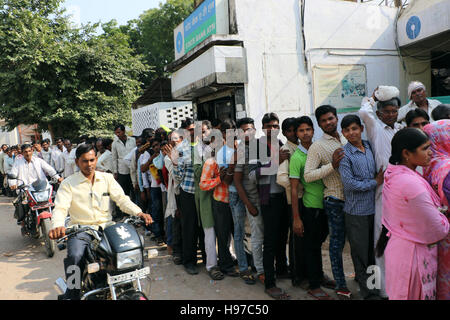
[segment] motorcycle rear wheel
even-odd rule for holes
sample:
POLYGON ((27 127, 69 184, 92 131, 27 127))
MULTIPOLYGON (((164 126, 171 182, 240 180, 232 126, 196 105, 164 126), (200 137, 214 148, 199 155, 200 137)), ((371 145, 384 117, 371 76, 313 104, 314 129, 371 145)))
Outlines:
POLYGON ((42 235, 44 238, 45 245, 46 251, 48 257, 53 257, 54 254, 56 249, 56 245, 55 241, 49 238, 49 234, 48 234, 52 227, 51 220, 48 218, 42 220, 41 225, 42 235))

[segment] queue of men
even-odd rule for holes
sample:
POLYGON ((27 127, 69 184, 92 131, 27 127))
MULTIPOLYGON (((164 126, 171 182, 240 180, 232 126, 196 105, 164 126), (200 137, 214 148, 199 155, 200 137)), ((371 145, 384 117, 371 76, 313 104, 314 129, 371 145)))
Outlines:
MULTIPOLYGON (((286 118, 282 123, 274 112, 263 115, 261 126, 264 135, 256 139, 256 124, 252 118, 242 118, 235 122, 231 120, 208 122, 186 118, 178 130, 165 127, 144 129, 141 136, 128 137, 122 124, 114 128, 115 139, 89 139, 82 143, 93 145, 84 152, 96 154, 96 170, 112 174, 122 190, 140 209, 127 204, 109 211, 117 221, 127 213, 149 215, 146 234, 160 246, 166 245, 175 265, 182 265, 189 275, 199 274, 197 250, 201 252, 202 260, 211 279, 218 281, 228 277, 240 277, 246 285, 263 284, 267 295, 278 300, 290 299, 289 294, 277 286, 277 279, 290 278, 293 285, 307 289, 310 296, 320 300, 332 299, 321 287, 333 289, 340 299, 352 299, 352 293, 348 288, 344 272, 342 255, 346 237, 350 243, 357 281, 364 299, 377 299, 388 298, 383 287, 374 289, 367 286, 367 267, 377 264, 383 270, 383 261, 376 261, 373 251, 381 231, 381 192, 383 185, 383 173, 387 166, 390 153, 390 141, 395 133, 404 126, 421 128, 433 120, 450 118, 450 107, 426 98, 425 86, 418 82, 412 82, 408 88, 410 103, 401 107, 398 88, 379 86, 371 97, 364 98, 358 115, 347 115, 341 122, 342 134, 338 130, 338 113, 333 106, 326 105, 316 108, 315 117, 323 135, 316 133, 313 120, 307 116, 286 118), (333 279, 323 271, 322 246, 328 236, 332 275, 333 279), (356 180, 350 166, 368 162, 359 173, 368 181, 366 186, 349 186, 350 181, 356 180), (283 144, 278 138, 280 130, 287 142, 283 144), (364 128, 367 134, 368 141, 361 139, 364 128), (248 237, 246 223, 251 231, 248 237), (362 156, 356 150, 364 150, 362 156), (230 245, 233 239, 234 251, 230 245)), ((48 141, 33 144, 34 157, 39 157, 67 179, 74 174, 81 175, 78 163, 83 155, 74 148, 69 140, 57 139, 55 149, 50 149, 48 141)), ((7 174, 21 156, 17 150, 2 146, 2 174, 7 174)), ((62 229, 54 229, 52 235, 55 239, 64 234, 62 229)), ((55 212, 62 207, 63 198, 57 196, 55 212)), ((60 215, 67 214, 69 209, 66 203, 60 215)))

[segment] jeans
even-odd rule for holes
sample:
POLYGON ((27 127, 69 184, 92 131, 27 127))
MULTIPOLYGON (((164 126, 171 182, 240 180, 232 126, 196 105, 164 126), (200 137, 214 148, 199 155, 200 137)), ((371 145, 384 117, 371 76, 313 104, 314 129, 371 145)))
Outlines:
POLYGON ((344 206, 344 202, 333 197, 326 197, 324 201, 324 206, 325 212, 328 217, 328 222, 330 235, 329 252, 333 276, 337 285, 336 289, 347 288, 343 266, 342 254, 345 243, 345 214, 343 210, 344 206))
POLYGON ((279 193, 275 194, 271 194, 269 204, 260 206, 264 225, 264 237, 263 264, 265 275, 265 284, 266 290, 276 286, 275 274, 282 274, 287 272, 287 265, 286 248, 289 225, 289 214, 287 206, 286 198, 284 193, 279 193))
POLYGON ((173 218, 172 216, 168 216, 166 219, 166 242, 168 246, 172 247, 173 240, 172 227, 173 222, 173 218))
POLYGON ((162 202, 161 195, 162 197, 161 189, 159 188, 151 188, 150 192, 152 201, 151 202, 151 216, 154 222, 151 226, 151 231, 155 234, 153 235, 157 238, 161 237, 162 234, 161 229, 161 208, 162 202))
POLYGON ((236 257, 238 261, 239 271, 244 272, 248 270, 248 263, 246 254, 244 249, 245 227, 246 211, 245 207, 243 203, 236 192, 229 192, 229 202, 233 220, 234 228, 234 246, 236 257))

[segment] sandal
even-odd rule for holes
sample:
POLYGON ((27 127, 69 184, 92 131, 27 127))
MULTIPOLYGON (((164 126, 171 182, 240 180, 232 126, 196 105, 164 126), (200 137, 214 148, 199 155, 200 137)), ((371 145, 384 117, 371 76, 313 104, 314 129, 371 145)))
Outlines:
POLYGON ((269 295, 272 298, 276 300, 289 300, 292 298, 282 289, 277 287, 273 287, 269 289, 265 289, 265 293, 269 295), (271 291, 274 290, 275 288, 275 291, 271 291))
POLYGON ((216 265, 215 267, 211 268, 208 272, 212 280, 222 280, 224 277, 224 275, 216 265))
POLYGON ((325 273, 321 281, 321 285, 326 288, 335 290, 334 289, 336 288, 336 281, 329 278, 325 273))
POLYGON ((335 291, 338 296, 339 299, 342 300, 352 300, 352 293, 347 289, 349 288, 339 288, 341 289, 336 289, 335 291))
POLYGON ((245 272, 241 272, 240 274, 241 280, 242 278, 247 285, 252 285, 256 283, 256 281, 254 277, 250 271, 243 271, 245 272))
MULTIPOLYGON (((314 290, 309 290, 308 293, 310 295, 316 299, 319 300, 333 300, 328 294, 319 288, 317 292, 313 292, 314 290)), ((318 289, 314 289, 316 290, 318 289)))
POLYGON ((231 277, 239 277, 240 275, 240 274, 236 269, 232 267, 232 268, 225 270, 222 271, 224 275, 231 277))

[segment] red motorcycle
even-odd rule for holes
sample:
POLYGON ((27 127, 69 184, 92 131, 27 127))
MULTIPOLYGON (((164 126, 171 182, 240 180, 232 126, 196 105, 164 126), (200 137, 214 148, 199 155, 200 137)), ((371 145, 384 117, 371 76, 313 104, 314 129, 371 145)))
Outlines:
MULTIPOLYGON (((14 206, 16 207, 15 216, 22 227, 21 231, 23 236, 30 236, 36 239, 44 238, 46 252, 48 257, 53 257, 56 247, 56 242, 50 239, 48 233, 52 228, 52 224, 51 220, 52 216, 52 209, 54 206, 54 195, 53 186, 54 182, 50 183, 46 180, 38 180, 27 186, 25 183, 18 187, 19 193, 18 197, 13 202, 14 206)), ((16 179, 23 182, 23 181, 11 175, 7 175, 9 179, 16 179)))

